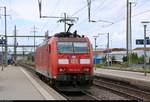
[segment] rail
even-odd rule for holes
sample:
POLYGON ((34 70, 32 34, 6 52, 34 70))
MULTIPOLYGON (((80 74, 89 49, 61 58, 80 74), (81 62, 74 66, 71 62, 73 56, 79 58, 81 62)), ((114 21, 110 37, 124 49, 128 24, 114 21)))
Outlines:
MULTIPOLYGON (((68 100, 97 100, 99 99, 91 95, 87 92, 83 91, 75 92, 64 92, 58 91, 60 90, 55 88, 55 90, 63 96, 68 100)), ((34 69, 36 68, 32 65, 30 65, 23 63, 19 63, 19 65, 25 68, 29 71, 33 73, 34 75, 35 71, 34 69)), ((49 85, 49 83, 44 80, 41 80, 50 86, 51 87, 53 87, 49 85)))
POLYGON ((124 85, 120 83, 116 82, 118 83, 112 81, 108 81, 107 79, 107 81, 105 80, 95 79, 93 83, 95 86, 102 88, 104 88, 111 91, 121 95, 125 95, 125 96, 135 100, 142 101, 142 102, 145 101, 149 101, 150 99, 150 92, 141 90, 137 88, 133 87, 132 87, 129 85, 124 85))

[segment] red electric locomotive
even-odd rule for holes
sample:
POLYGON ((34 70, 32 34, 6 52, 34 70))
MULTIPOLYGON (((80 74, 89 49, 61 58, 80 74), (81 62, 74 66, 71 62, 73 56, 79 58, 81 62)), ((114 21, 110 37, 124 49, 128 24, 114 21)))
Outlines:
POLYGON ((50 38, 39 46, 36 51, 35 57, 36 71, 40 76, 44 76, 52 85, 65 86, 63 85, 67 86, 72 85, 70 86, 84 87, 89 86, 92 84, 93 78, 93 51, 92 46, 88 38, 83 36, 78 35, 75 31, 75 33, 71 33, 67 32, 66 33, 62 32, 63 33, 56 34, 52 37, 50 38))

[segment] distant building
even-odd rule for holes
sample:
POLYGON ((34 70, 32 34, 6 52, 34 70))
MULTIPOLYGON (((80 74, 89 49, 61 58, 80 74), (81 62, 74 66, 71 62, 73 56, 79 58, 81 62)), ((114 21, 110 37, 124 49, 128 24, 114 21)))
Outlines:
MULTIPOLYGON (((115 59, 115 61, 122 62, 124 61, 122 60, 125 55, 126 57, 126 49, 122 48, 113 48, 111 49, 107 50, 109 49, 98 49, 95 51, 94 52, 94 56, 99 57, 101 58, 106 57, 107 59, 107 54, 109 51, 110 58, 110 62, 113 56, 115 59)), ((95 58, 96 57, 94 57, 94 58, 95 58)))
MULTIPOLYGON (((127 50, 124 48, 114 48, 110 49, 109 50, 107 49, 98 49, 95 51, 94 52, 94 56, 96 56, 96 58, 101 58, 106 57, 107 59, 107 54, 109 51, 110 59, 111 60, 113 56, 115 59, 115 61, 119 62, 123 62, 123 57, 126 56, 127 50)), ((132 50, 132 53, 136 53, 138 56, 139 57, 144 56, 144 48, 142 47, 138 47, 140 48, 136 48, 132 50)), ((146 53, 147 57, 149 57, 150 59, 150 47, 147 47, 146 49, 146 53)))
POLYGON ((94 57, 105 57, 106 54, 104 52, 105 49, 96 49, 98 50, 94 51, 94 57))
POLYGON ((103 62, 103 61, 102 57, 94 57, 94 64, 102 64, 103 62))
MULTIPOLYGON (((142 47, 137 48, 133 49, 133 52, 136 53, 137 53, 138 57, 140 57, 144 55, 144 48, 142 47)), ((146 53, 147 57, 150 57, 150 48, 148 48, 150 47, 146 48, 146 53)))
POLYGON ((111 52, 111 56, 113 57, 114 55, 115 61, 119 62, 123 62, 123 57, 126 56, 127 50, 123 48, 113 48, 111 52))

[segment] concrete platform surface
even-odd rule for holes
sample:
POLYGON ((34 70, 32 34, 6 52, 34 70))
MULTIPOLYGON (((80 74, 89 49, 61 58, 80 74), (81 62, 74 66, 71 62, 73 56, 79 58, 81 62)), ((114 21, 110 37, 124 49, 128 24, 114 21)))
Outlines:
POLYGON ((144 76, 144 73, 137 72, 123 71, 118 70, 104 69, 100 69, 96 68, 98 69, 94 70, 94 75, 98 76, 103 77, 114 79, 121 81, 127 82, 134 85, 138 86, 145 87, 145 89, 150 89, 150 74, 147 74, 147 76, 144 76))
POLYGON ((31 77, 30 76, 25 70, 20 67, 9 66, 5 68, 4 67, 4 71, 0 71, 0 100, 56 100, 45 90, 31 77))

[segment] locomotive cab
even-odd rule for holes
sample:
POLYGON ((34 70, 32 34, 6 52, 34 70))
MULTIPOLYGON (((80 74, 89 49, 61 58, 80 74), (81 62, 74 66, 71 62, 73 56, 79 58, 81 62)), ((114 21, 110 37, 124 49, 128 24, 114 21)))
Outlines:
POLYGON ((36 71, 38 74, 39 75, 46 78, 51 83, 56 86, 64 86, 62 85, 68 86, 68 85, 81 87, 81 86, 85 88, 87 85, 88 87, 92 84, 93 78, 93 51, 92 46, 88 38, 83 36, 78 35, 77 32, 73 33, 71 33, 67 32, 63 33, 64 32, 56 34, 55 35, 46 41, 37 48, 35 57, 36 71))
POLYGON ((58 64, 56 65, 58 65, 57 69, 58 67, 57 81, 62 82, 60 81, 67 83, 75 83, 81 85, 87 84, 88 85, 92 83, 93 77, 93 61, 92 56, 93 58, 92 47, 90 41, 85 36, 81 37, 78 35, 75 36, 71 34, 67 34, 70 36, 64 37, 58 37, 57 40, 56 47, 57 45, 58 64))

